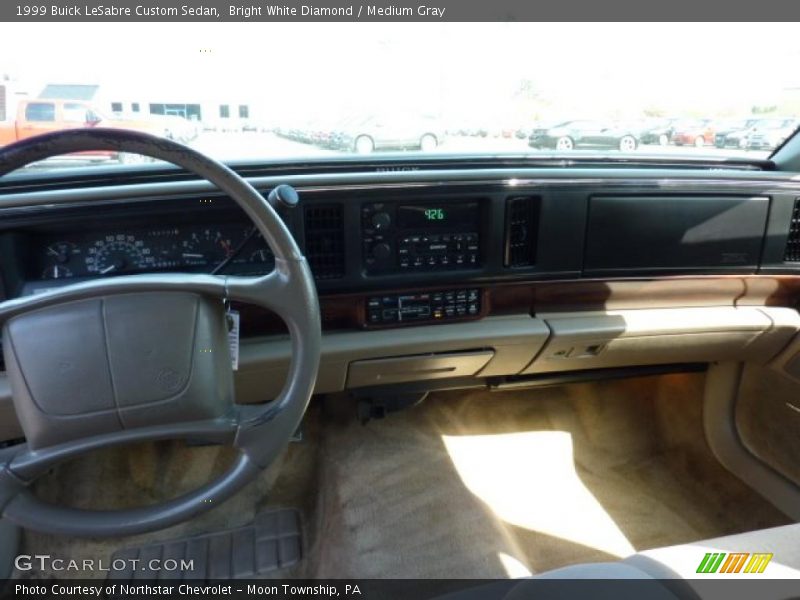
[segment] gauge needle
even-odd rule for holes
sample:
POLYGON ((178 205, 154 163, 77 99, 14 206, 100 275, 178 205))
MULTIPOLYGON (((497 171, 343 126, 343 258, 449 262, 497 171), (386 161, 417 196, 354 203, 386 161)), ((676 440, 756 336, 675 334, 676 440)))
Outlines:
POLYGON ((106 274, 111 272, 116 269, 116 265, 111 265, 102 270, 101 269, 100 274, 106 274))
POLYGON ((193 258, 200 259, 204 258, 204 254, 194 253, 183 253, 182 256, 184 258, 193 258))

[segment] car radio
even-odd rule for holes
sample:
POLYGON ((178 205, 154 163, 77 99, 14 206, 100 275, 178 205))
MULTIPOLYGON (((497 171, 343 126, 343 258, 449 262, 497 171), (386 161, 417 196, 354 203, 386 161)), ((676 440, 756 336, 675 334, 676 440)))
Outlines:
POLYGON ((403 203, 397 202, 367 203, 362 206, 361 222, 363 257, 363 266, 367 274, 373 274, 418 271, 472 269, 480 267, 480 213, 478 200, 424 203, 403 203))

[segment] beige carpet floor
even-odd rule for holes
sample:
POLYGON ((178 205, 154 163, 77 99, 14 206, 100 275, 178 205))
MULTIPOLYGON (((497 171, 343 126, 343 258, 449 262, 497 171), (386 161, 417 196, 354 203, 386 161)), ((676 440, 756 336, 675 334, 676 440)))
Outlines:
POLYGON ((474 392, 433 394, 419 407, 361 427, 351 420, 325 423, 321 453, 322 490, 317 511, 319 542, 311 556, 310 575, 325 577, 490 577, 519 576, 579 562, 610 560, 641 550, 788 523, 788 519, 719 465, 704 442, 701 425, 702 374, 681 374, 502 393, 474 392))
MULTIPOLYGON (((420 406, 362 426, 353 419, 352 404, 335 411, 315 405, 307 416, 305 442, 292 445, 279 463, 232 500, 197 520, 162 532, 120 540, 76 540, 26 532, 23 551, 72 558, 107 558, 118 548, 246 523, 264 506, 297 506, 304 512, 307 553, 301 566, 274 576, 339 577, 516 577, 574 563, 614 559, 639 550, 785 524, 788 519, 719 465, 705 445, 701 425, 702 374, 692 374, 571 385, 514 392, 450 392, 433 394, 420 406)), ((230 455, 217 448, 188 448, 175 444, 160 445, 97 455, 66 465, 40 484, 38 492, 51 501, 86 507, 114 508, 155 501, 197 485, 224 466, 230 455)))

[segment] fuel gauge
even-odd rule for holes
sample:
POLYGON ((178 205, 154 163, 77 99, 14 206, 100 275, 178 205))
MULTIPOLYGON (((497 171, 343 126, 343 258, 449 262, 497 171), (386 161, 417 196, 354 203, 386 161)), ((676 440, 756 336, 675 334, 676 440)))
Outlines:
POLYGON ((53 262, 57 264, 67 264, 73 256, 76 256, 80 254, 80 250, 76 244, 69 242, 57 242, 47 246, 45 250, 45 254, 49 262, 53 262))
POLYGON ((60 241, 50 244, 45 247, 43 261, 44 269, 42 275, 42 279, 60 279, 74 276, 73 269, 75 264, 77 264, 73 257, 80 256, 81 252, 80 248, 76 244, 69 242, 60 241))

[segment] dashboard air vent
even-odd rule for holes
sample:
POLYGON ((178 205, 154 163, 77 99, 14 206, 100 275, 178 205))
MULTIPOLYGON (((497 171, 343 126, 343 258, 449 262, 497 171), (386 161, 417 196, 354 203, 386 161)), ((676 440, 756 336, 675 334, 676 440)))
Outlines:
POLYGON ((341 204, 306 205, 304 214, 305 228, 306 256, 315 279, 319 280, 340 278, 344 276, 344 242, 343 209, 341 204))
POLYGON ((795 200, 790 226, 785 249, 784 262, 800 262, 800 198, 795 200))
POLYGON ((536 261, 537 239, 540 203, 540 197, 509 197, 506 206, 505 245, 504 266, 512 268, 524 267, 534 265, 536 261))

